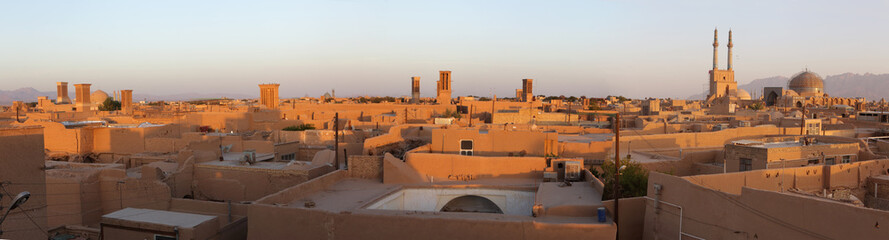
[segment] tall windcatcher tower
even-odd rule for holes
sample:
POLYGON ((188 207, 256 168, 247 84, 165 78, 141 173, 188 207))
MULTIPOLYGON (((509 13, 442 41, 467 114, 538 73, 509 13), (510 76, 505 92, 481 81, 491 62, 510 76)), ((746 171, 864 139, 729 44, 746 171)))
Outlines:
POLYGON ((278 109, 279 98, 278 89, 280 84, 261 84, 259 85, 261 93, 260 99, 260 103, 270 109, 278 109))
POLYGON ((75 84, 75 97, 76 105, 75 103, 76 110, 81 112, 86 111, 91 111, 91 93, 90 88, 91 84, 75 84))
POLYGON ((67 88, 68 83, 66 82, 57 82, 57 97, 56 104, 67 104, 71 103, 71 101, 68 94, 68 86, 67 88))
POLYGON ((415 104, 419 103, 420 93, 420 77, 418 76, 413 76, 415 77, 411 77, 412 82, 411 89, 412 96, 410 104, 415 104))
POLYGON ((121 111, 125 112, 130 112, 133 110, 132 99, 132 91, 134 90, 121 90, 119 94, 120 94, 121 111))
POLYGON ((533 79, 523 79, 522 82, 522 93, 523 95, 522 100, 525 102, 529 102, 533 101, 534 96, 533 93, 532 85, 533 83, 533 79))
POLYGON ((451 71, 440 71, 440 79, 437 83, 437 102, 440 104, 445 104, 447 105, 451 103, 451 96, 452 92, 451 87, 451 71))

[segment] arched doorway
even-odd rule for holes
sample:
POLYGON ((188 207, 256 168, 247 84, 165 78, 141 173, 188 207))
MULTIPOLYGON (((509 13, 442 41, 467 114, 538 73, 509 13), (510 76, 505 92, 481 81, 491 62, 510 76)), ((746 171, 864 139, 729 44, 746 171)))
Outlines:
POLYGON ((802 103, 803 102, 796 102, 796 104, 795 104, 797 108, 801 108, 803 106, 802 103))
POLYGON ((777 102, 777 100, 778 96, 776 92, 772 91, 773 92, 769 92, 768 96, 767 96, 765 101, 767 106, 774 106, 777 102))
POLYGON ((464 196, 458 197, 451 200, 441 208, 440 212, 468 212, 491 213, 497 213, 502 214, 503 212, 495 203, 488 199, 484 197, 473 195, 468 195, 464 196))

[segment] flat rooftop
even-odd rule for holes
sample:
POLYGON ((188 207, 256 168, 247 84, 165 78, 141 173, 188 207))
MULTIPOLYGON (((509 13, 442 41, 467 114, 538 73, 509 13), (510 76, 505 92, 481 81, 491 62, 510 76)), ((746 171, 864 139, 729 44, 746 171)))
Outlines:
POLYGON ((315 208, 335 212, 344 211, 362 207, 370 201, 383 196, 396 190, 400 189, 400 185, 391 185, 383 184, 377 181, 362 179, 354 179, 350 178, 339 181, 324 188, 323 190, 306 194, 302 197, 295 199, 286 206, 304 208, 307 202, 314 202, 315 208))
POLYGON ((289 165, 285 162, 272 162, 258 161, 253 164, 246 164, 246 162, 235 160, 226 160, 222 161, 211 161, 199 163, 195 165, 202 166, 200 165, 207 166, 236 167, 267 169, 278 170, 282 170, 289 165))
POLYGON ((103 218, 134 222, 140 222, 186 228, 192 228, 202 223, 216 219, 216 216, 203 215, 199 214, 147 209, 135 208, 125 208, 103 216, 103 218))
MULTIPOLYGON (((766 142, 751 140, 739 140, 731 142, 737 145, 761 148, 780 148, 795 147, 799 147, 804 146, 800 141, 793 141, 771 142, 766 142)), ((829 143, 817 142, 813 142, 815 143, 810 143, 805 146, 817 145, 829 145, 829 143)))
POLYGON ((583 143, 598 142, 611 141, 613 138, 613 134, 607 133, 600 134, 591 134, 569 135, 565 135, 561 134, 557 137, 559 142, 570 142, 583 143))
MULTIPOLYGON (((447 181, 431 183, 407 185, 397 184, 384 184, 375 180, 345 178, 313 191, 301 192, 289 202, 277 206, 296 208, 309 208, 338 213, 345 212, 388 215, 403 215, 454 218, 484 219, 500 221, 530 221, 550 223, 599 224, 611 224, 610 218, 604 223, 599 223, 593 209, 602 206, 602 195, 587 182, 575 182, 570 186, 565 186, 558 182, 543 182, 539 179, 518 178, 512 179, 484 179, 469 181, 447 181), (530 195, 526 210, 521 210, 524 215, 466 212, 460 213, 437 211, 374 208, 373 205, 388 204, 384 201, 401 196, 413 196, 411 201, 420 201, 413 204, 426 205, 442 201, 436 198, 472 195, 485 196, 488 190, 495 195, 501 195, 505 192, 514 192, 519 195, 530 195), (546 208, 565 209, 582 209, 579 213, 566 215, 556 214, 534 217, 530 215, 534 202, 544 204, 546 208), (438 196, 417 197, 430 190, 441 191, 438 196), (462 191, 466 192, 462 194, 454 193, 462 191), (313 207, 307 207, 307 203, 313 207)), ((509 200, 511 205, 519 203, 514 200, 509 200)), ((402 207, 408 203, 403 199, 402 207)))

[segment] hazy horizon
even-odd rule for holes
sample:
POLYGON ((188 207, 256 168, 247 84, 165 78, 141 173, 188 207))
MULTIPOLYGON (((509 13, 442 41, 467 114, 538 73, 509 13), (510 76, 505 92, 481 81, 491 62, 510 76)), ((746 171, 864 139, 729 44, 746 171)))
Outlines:
POLYGON ((711 66, 713 29, 719 27, 719 65, 724 69, 729 27, 734 33, 734 67, 739 85, 761 78, 792 75, 806 68, 825 77, 845 73, 889 73, 889 50, 882 45, 889 33, 874 30, 882 22, 889 22, 889 16, 882 13, 889 3, 873 1, 839 5, 829 1, 675 2, 611 1, 579 2, 493 2, 455 1, 439 2, 385 1, 358 2, 352 1, 294 2, 255 1, 250 4, 215 1, 180 2, 176 1, 126 2, 107 1, 28 1, 0 3, 0 64, 0 89, 9 90, 30 86, 41 91, 54 91, 56 81, 93 84, 93 90, 133 89, 136 94, 165 95, 193 92, 240 94, 258 96, 258 83, 279 82, 282 97, 318 96, 335 88, 338 96, 375 95, 408 96, 411 76, 420 76, 422 96, 433 97, 439 70, 452 70, 454 95, 512 97, 522 78, 535 78, 535 94, 587 96, 622 95, 635 98, 650 97, 684 98, 702 92, 711 66))

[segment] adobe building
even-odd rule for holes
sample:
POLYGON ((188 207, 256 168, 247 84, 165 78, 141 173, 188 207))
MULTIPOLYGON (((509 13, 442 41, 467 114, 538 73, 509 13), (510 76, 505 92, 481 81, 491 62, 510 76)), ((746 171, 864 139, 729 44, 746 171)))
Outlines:
POLYGON ((643 103, 642 108, 642 115, 658 115, 661 111, 660 100, 658 99, 648 99, 641 102, 643 103))
POLYGON ((43 128, 35 127, 0 127, 0 164, 0 197, 0 206, 4 207, 0 213, 5 213, 15 197, 22 192, 30 192, 31 197, 23 204, 11 211, 0 227, 0 238, 9 239, 43 239, 47 237, 42 229, 47 229, 47 202, 46 179, 44 171, 43 128))
POLYGON ((616 229, 611 217, 605 210, 606 206, 601 199, 603 185, 586 170, 579 168, 567 168, 560 179, 544 182, 544 171, 549 167, 544 157, 489 157, 426 153, 413 153, 404 162, 391 155, 350 159, 348 170, 339 170, 258 200, 249 206, 248 239, 281 239, 299 235, 304 238, 349 239, 367 238, 392 239, 545 239, 560 238, 615 239, 616 229))
POLYGON ((441 105, 450 105, 452 100, 451 77, 451 71, 440 71, 440 79, 437 83, 437 102, 441 105))
POLYGON ((523 79, 522 82, 522 101, 527 102, 529 102, 534 101, 533 88, 532 89, 533 79, 523 79))
POLYGON ((732 173, 678 177, 651 171, 649 176, 647 195, 641 198, 644 203, 644 215, 635 217, 642 220, 643 239, 881 239, 889 234, 885 224, 889 219, 889 209, 886 204, 889 200, 886 195, 889 164, 889 159, 840 164, 757 170, 732 173))
POLYGON ((245 204, 228 202, 224 203, 192 200, 188 199, 171 199, 166 207, 130 207, 103 215, 101 224, 98 228, 100 239, 190 239, 194 240, 217 239, 245 239, 247 234, 247 208, 245 204))
POLYGON ((411 77, 411 98, 410 103, 413 104, 418 104, 420 99, 420 77, 418 76, 413 76, 415 77, 411 77))
POLYGON ((261 93, 260 99, 260 103, 265 106, 269 109, 278 109, 279 101, 279 97, 278 90, 280 84, 261 84, 259 85, 261 93))
MULTIPOLYGON (((90 111, 92 106, 90 88, 91 84, 75 84, 75 107, 77 111, 82 112, 90 111)), ((101 100, 104 101, 104 99, 101 100)))
POLYGON ((68 104, 72 103, 68 95, 69 94, 68 89, 68 83, 66 82, 57 82, 57 95, 56 104, 68 104))
POLYGON ((815 136, 811 137, 786 136, 784 137, 770 137, 740 140, 725 145, 725 168, 727 172, 749 171, 754 170, 797 167, 811 165, 832 165, 857 161, 860 148, 859 142, 854 139, 815 136))

